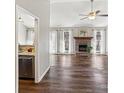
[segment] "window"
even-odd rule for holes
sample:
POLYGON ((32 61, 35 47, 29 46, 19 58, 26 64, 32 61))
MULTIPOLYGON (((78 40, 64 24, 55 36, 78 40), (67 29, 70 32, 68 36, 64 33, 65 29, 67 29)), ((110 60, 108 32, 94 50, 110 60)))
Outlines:
POLYGON ((57 51, 57 32, 55 31, 51 31, 50 34, 50 53, 56 53, 57 51))
POLYGON ((101 36, 101 32, 97 32, 96 35, 96 49, 97 53, 100 53, 101 49, 100 44, 101 36))
POLYGON ((100 41, 97 41, 96 47, 96 51, 99 52, 100 52, 100 41))
POLYGON ((63 30, 60 31, 59 29, 59 31, 55 30, 56 31, 51 31, 50 34, 50 53, 51 53, 55 54, 53 53, 61 54, 65 53, 69 54, 67 53, 72 53, 73 52, 73 48, 74 44, 73 45, 74 41, 73 39, 72 32, 71 31, 63 30))
POLYGON ((96 36, 97 40, 101 40, 101 33, 99 32, 98 31, 96 36))
POLYGON ((69 32, 64 32, 64 43, 65 47, 64 45, 65 48, 65 52, 68 52, 69 50, 69 32))

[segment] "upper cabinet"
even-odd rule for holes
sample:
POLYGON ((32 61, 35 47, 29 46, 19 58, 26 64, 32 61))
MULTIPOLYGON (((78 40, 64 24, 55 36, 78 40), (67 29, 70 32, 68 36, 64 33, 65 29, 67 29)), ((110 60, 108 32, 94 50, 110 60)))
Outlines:
POLYGON ((17 27, 16 30, 17 28, 18 38, 18 44, 21 45, 34 45, 35 37, 35 18, 33 16, 29 15, 28 11, 21 9, 23 8, 17 7, 17 12, 16 17, 17 25, 16 23, 17 27))

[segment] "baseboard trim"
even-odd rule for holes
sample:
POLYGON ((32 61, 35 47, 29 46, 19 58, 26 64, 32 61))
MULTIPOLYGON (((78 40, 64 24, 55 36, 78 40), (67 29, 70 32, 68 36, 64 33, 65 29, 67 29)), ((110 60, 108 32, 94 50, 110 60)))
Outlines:
POLYGON ((36 83, 39 83, 43 78, 49 70, 50 69, 50 65, 41 76, 36 83))

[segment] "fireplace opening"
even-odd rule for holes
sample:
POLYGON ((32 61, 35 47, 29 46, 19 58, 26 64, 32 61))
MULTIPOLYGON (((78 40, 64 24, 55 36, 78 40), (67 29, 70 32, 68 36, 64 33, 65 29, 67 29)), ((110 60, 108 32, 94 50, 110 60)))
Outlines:
POLYGON ((86 52, 87 50, 87 45, 79 45, 79 52, 86 52))

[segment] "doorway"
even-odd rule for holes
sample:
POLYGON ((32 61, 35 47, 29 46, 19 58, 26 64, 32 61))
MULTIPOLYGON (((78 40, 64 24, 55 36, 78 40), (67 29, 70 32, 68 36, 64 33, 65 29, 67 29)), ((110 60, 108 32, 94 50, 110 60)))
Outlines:
POLYGON ((29 80, 29 79, 34 81, 36 84, 38 81, 38 66, 37 68, 38 64, 38 39, 39 23, 39 18, 33 14, 31 13, 27 10, 17 5, 16 6, 16 70, 18 74, 16 75, 17 77, 17 83, 19 79, 24 79, 29 80))

